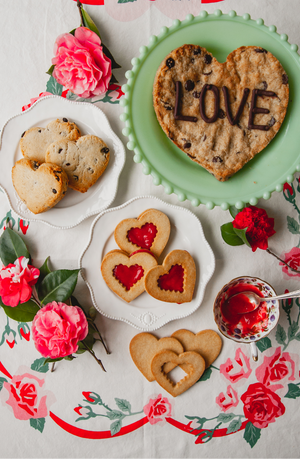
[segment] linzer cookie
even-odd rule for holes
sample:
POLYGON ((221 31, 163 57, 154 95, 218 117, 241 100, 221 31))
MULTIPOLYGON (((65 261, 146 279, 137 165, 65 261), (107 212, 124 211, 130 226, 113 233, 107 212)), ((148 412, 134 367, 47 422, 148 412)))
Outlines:
POLYGON ((192 301, 196 277, 196 268, 195 263, 191 255, 186 250, 172 250, 165 258, 162 265, 156 266, 150 269, 145 278, 145 287, 148 294, 159 300, 167 302, 182 303, 192 301))
POLYGON ((141 249, 129 255, 121 250, 113 250, 107 253, 103 259, 101 265, 101 272, 104 280, 109 288, 121 298, 128 303, 145 291, 145 277, 150 268, 157 265, 156 259, 150 251, 141 249))
POLYGON ((196 45, 186 44, 171 52, 160 65, 155 78, 153 90, 153 102, 157 118, 166 135, 195 162, 199 164, 220 181, 226 181, 256 155, 264 149, 274 137, 282 125, 287 109, 289 97, 288 76, 279 61, 267 50, 254 46, 242 47, 231 52, 224 63, 219 63, 206 49, 196 45))
POLYGON ((161 254, 168 241, 170 233, 170 222, 168 217, 162 212, 155 209, 147 209, 137 218, 129 218, 121 221, 117 226, 114 233, 115 240, 119 247, 125 252, 130 253, 140 248, 149 250, 157 257, 161 254))

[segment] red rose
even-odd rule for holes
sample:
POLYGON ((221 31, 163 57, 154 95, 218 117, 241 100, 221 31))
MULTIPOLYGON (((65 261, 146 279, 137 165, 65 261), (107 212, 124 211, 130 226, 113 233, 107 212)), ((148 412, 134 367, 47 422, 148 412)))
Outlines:
POLYGON ((254 206, 250 206, 245 208, 240 212, 236 216, 233 222, 233 227, 237 229, 246 229, 246 236, 248 241, 251 246, 253 253, 258 248, 265 250, 268 248, 268 238, 274 234, 275 234, 274 225, 274 218, 269 218, 265 210, 258 208, 254 206))
POLYGON ((272 391, 260 383, 256 383, 249 386, 246 392, 241 396, 241 400, 244 404, 244 413, 246 418, 256 427, 261 429, 267 427, 269 423, 275 422, 276 418, 284 414, 285 412, 285 406, 281 402, 281 398, 272 391))

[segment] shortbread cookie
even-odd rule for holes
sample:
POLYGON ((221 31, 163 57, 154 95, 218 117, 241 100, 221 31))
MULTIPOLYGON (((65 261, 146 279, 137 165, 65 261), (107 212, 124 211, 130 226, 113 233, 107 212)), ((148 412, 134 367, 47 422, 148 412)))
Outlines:
POLYGON ((152 359, 159 351, 164 350, 170 350, 178 354, 180 354, 185 351, 182 345, 177 339, 171 337, 167 337, 158 339, 153 335, 149 333, 139 333, 131 340, 129 348, 131 356, 133 361, 137 367, 141 372, 150 382, 155 380, 151 370, 151 363, 152 359))
POLYGON ((66 118, 52 120, 45 128, 37 127, 32 127, 23 133, 20 142, 21 151, 24 157, 41 163, 45 161, 45 154, 47 149, 50 144, 63 138, 71 140, 76 140, 81 136, 80 131, 77 125, 66 118))
POLYGON ((153 90, 153 101, 157 119, 167 136, 190 158, 216 177, 220 181, 227 180, 267 146, 281 127, 286 113, 289 97, 288 76, 279 61, 267 50, 254 46, 241 47, 231 52, 224 63, 220 63, 205 48, 190 44, 186 44, 174 50, 163 60, 156 74, 153 90))
POLYGON ((14 188, 21 199, 30 211, 37 214, 48 210, 57 204, 66 194, 68 183, 68 178, 64 171, 58 165, 47 163, 41 163, 24 158, 15 163, 14 167, 12 169, 12 179, 14 188))
POLYGON ((110 150, 104 141, 98 137, 93 135, 86 135, 81 137, 76 141, 64 139, 52 143, 48 148, 45 156, 46 162, 51 162, 57 164, 63 168, 68 175, 69 183, 69 187, 83 193, 87 191, 91 186, 95 184, 98 179, 104 172, 108 164, 110 156, 110 150))
POLYGON ((139 250, 129 256, 128 254, 120 250, 112 250, 106 254, 101 263, 101 272, 104 280, 109 288, 121 298, 128 303, 145 291, 145 276, 151 267, 158 265, 156 259, 150 251, 146 250, 139 250))
POLYGON ((168 217, 161 211, 154 209, 147 209, 137 218, 129 218, 121 221, 117 226, 114 232, 115 241, 122 250, 128 253, 135 251, 140 248, 149 249, 157 258, 161 254, 168 241, 170 233, 170 222, 168 217))
POLYGON ((162 265, 159 265, 150 269, 146 276, 145 283, 146 290, 150 295, 159 300, 167 302, 182 303, 192 301, 196 277, 196 268, 195 263, 191 255, 186 250, 173 250, 165 258, 162 265))

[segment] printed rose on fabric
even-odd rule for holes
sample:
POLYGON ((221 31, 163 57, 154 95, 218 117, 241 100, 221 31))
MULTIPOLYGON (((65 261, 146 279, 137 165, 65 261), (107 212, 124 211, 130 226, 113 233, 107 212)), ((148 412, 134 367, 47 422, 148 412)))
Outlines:
POLYGON ((102 94, 107 91, 112 72, 111 69, 111 61, 104 55, 100 38, 96 33, 85 27, 80 27, 75 30, 74 35, 67 33, 60 35, 57 39, 54 46, 54 52, 55 56, 52 60, 52 64, 55 66, 52 75, 58 82, 73 93, 83 98, 87 98, 102 94))
POLYGON ((33 266, 29 265, 29 260, 21 255, 13 264, 11 263, 0 270, 0 295, 4 304, 8 306, 15 307, 20 303, 26 303, 31 297, 32 291, 32 287, 37 281, 40 273, 38 269, 33 266))
POLYGON ((299 374, 299 357, 297 354, 293 354, 281 351, 281 347, 278 347, 276 350, 270 349, 264 352, 264 359, 262 364, 257 368, 255 372, 257 380, 279 395, 281 397, 285 396, 288 390, 288 384, 298 378, 299 374))
POLYGON ((155 424, 160 422, 160 423, 164 424, 167 417, 172 416, 172 406, 168 399, 160 394, 154 399, 150 399, 149 403, 144 406, 143 410, 149 421, 151 425, 155 424))
POLYGON ((92 404, 97 404, 102 401, 100 397, 97 393, 88 391, 83 391, 82 394, 84 396, 85 400, 92 404))
POLYGON ((2 404, 12 410, 16 419, 23 420, 45 418, 48 414, 49 406, 56 400, 53 394, 44 388, 45 381, 31 373, 27 372, 25 367, 21 367, 16 375, 9 381, 3 383, 3 387, 0 393, 2 404))
POLYGON ((51 95, 53 95, 49 92, 43 92, 38 95, 40 96, 30 99, 30 103, 22 107, 22 111, 24 111, 31 107, 36 101, 46 96, 51 95))
POLYGON ((261 383, 256 383, 249 386, 246 392, 240 397, 244 405, 244 413, 246 418, 256 427, 261 429, 267 427, 271 423, 275 422, 277 417, 282 416, 285 412, 285 407, 282 403, 280 397, 261 383))
POLYGON ((237 214, 232 224, 234 228, 239 229, 243 229, 247 228, 246 232, 246 236, 248 241, 251 246, 253 253, 259 248, 265 251, 268 247, 268 238, 275 234, 274 225, 274 218, 269 218, 265 210, 254 206, 250 206, 245 208, 237 214))
POLYGON ((250 364, 250 359, 247 357, 245 355, 239 347, 236 351, 235 358, 234 360, 228 358, 226 362, 220 365, 220 373, 228 380, 232 383, 243 383, 243 380, 248 379, 252 371, 250 364))
POLYGON ((293 247, 289 252, 285 253, 282 257, 286 263, 294 269, 299 271, 299 273, 297 273, 287 268, 285 264, 281 262, 279 263, 282 267, 282 272, 283 272, 285 276, 284 275, 285 278, 294 277, 300 277, 300 248, 296 247, 293 247))
POLYGON ((230 386, 229 387, 228 385, 227 390, 225 395, 222 391, 216 399, 216 402, 223 412, 230 410, 230 411, 238 405, 239 401, 238 395, 236 391, 230 386))
POLYGON ((77 306, 69 306, 63 303, 59 303, 55 302, 49 303, 38 311, 34 318, 32 325, 32 337, 34 341, 36 349, 45 357, 56 358, 64 357, 70 355, 78 350, 78 342, 82 340, 87 336, 88 330, 88 322, 82 310, 77 306))

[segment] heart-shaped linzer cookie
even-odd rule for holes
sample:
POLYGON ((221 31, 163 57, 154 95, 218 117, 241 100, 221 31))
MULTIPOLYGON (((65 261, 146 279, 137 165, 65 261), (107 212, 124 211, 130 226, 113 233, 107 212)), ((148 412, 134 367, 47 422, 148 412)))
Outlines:
POLYGON ((103 278, 109 288, 120 297, 128 303, 145 291, 145 276, 152 267, 157 265, 156 259, 150 251, 146 250, 141 250, 137 251, 130 256, 126 253, 120 250, 113 250, 106 254, 101 264, 101 270, 103 278))
POLYGON ((149 333, 140 333, 133 337, 130 343, 130 353, 134 363, 141 372, 150 382, 155 380, 151 370, 151 363, 152 359, 159 351, 164 350, 171 350, 177 354, 181 354, 185 350, 181 344, 177 339, 170 337, 166 337, 158 339, 153 335, 149 333))
POLYGON ((185 352, 178 355, 172 351, 164 350, 157 353, 153 358, 151 364, 151 370, 153 375, 160 386, 162 387, 174 397, 178 396, 184 392, 199 380, 205 369, 205 362, 202 356, 195 352, 185 352), (184 365, 187 370, 187 374, 185 377, 175 384, 170 380, 164 370, 164 366, 169 362, 176 366, 179 365, 184 365))
MULTIPOLYGON (((153 90, 153 101, 157 119, 167 136, 190 158, 216 177, 220 181, 225 181, 238 171, 249 161, 266 147, 276 134, 282 125, 287 109, 289 98, 288 76, 277 58, 265 49, 255 46, 244 46, 231 52, 224 63, 219 63, 205 48, 190 44, 186 44, 171 52, 160 65, 156 75, 153 90)), ((270 165, 272 160, 270 155, 270 165)))
POLYGON ((63 139, 53 143, 47 149, 45 157, 46 162, 51 162, 57 164, 62 167, 68 176, 69 182, 69 187, 77 191, 84 193, 95 183, 105 170, 108 164, 110 156, 110 150, 104 141, 98 137, 93 135, 85 135, 74 141, 63 139))
POLYGON ((136 218, 131 218, 123 220, 119 223, 115 229, 114 235, 116 242, 121 249, 127 253, 131 253, 139 248, 150 250, 156 257, 159 257, 166 245, 168 241, 170 233, 170 222, 168 217, 162 212, 155 209, 148 209, 136 218))
POLYGON ((192 300, 196 278, 196 268, 195 263, 191 255, 186 250, 173 250, 167 255, 162 264, 150 269, 146 276, 145 283, 146 291, 155 298, 162 301, 180 303, 189 302, 192 300))
POLYGON ((57 119, 50 122, 45 128, 39 127, 32 127, 23 133, 20 142, 21 151, 24 157, 41 163, 45 161, 45 156, 48 146, 54 142, 63 139, 76 140, 81 136, 80 131, 77 125, 66 118, 61 119, 57 119))

